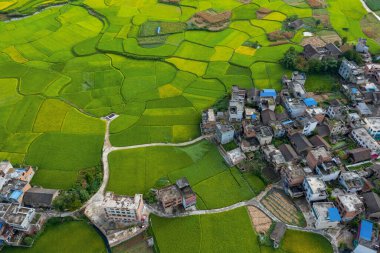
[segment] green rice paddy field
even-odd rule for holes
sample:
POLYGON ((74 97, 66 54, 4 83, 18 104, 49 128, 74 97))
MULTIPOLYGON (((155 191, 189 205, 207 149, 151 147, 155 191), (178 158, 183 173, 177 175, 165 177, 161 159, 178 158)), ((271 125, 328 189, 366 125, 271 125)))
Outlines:
MULTIPOLYGON (((280 80, 285 71, 278 62, 284 52, 292 46, 301 51, 301 47, 293 41, 302 41, 302 33, 297 33, 297 39, 275 43, 268 40, 266 34, 281 29, 281 22, 289 16, 296 15, 301 18, 310 18, 314 13, 305 1, 258 0, 246 5, 235 0, 217 1, 182 1, 180 5, 161 4, 154 0, 123 0, 117 1, 81 0, 44 9, 48 5, 65 2, 54 1, 2 0, 0 4, 0 17, 6 20, 8 14, 30 14, 41 8, 35 15, 0 23, 0 85, 3 92, 0 96, 0 159, 10 159, 13 163, 29 163, 40 169, 32 183, 46 187, 69 188, 75 180, 79 170, 99 164, 104 132, 104 124, 99 118, 113 112, 122 115, 111 124, 111 143, 116 146, 123 146, 157 142, 183 142, 199 137, 200 112, 213 104, 236 84, 245 87, 273 88, 280 89, 280 80), (212 8, 219 11, 232 10, 232 21, 227 29, 217 32, 187 29, 185 22, 197 12, 212 8), (264 17, 257 16, 256 11, 261 8, 269 9, 273 12, 264 17), (248 43, 258 43, 261 47, 257 49, 247 47, 248 43), (162 27, 162 34, 157 36, 157 27, 162 27)), ((348 37, 350 42, 365 36, 359 24, 366 13, 359 0, 349 0, 351 4, 346 4, 346 0, 328 0, 327 10, 332 26, 339 35, 348 37)), ((372 52, 380 52, 380 47, 374 40, 369 39, 372 52)), ((123 188, 111 179, 110 189, 123 188)), ((148 179, 140 188, 145 189, 150 184, 148 179)), ((323 83, 329 88, 329 80, 323 79, 323 83)), ((133 188, 124 190, 133 192, 133 188)))
POLYGON ((285 253, 300 253, 304 252, 317 253, 333 253, 332 248, 328 240, 317 234, 310 233, 291 230, 287 230, 279 249, 273 249, 272 247, 260 245, 258 236, 252 227, 248 213, 246 208, 241 208, 222 213, 171 219, 160 218, 152 215, 151 222, 152 227, 159 251, 163 253, 170 252, 200 252, 204 253, 213 252, 235 252, 270 253, 274 252, 285 253))
POLYGON ((50 252, 69 253, 80 253, 84 252, 89 253, 107 253, 105 244, 99 235, 92 226, 83 221, 72 221, 68 222, 55 224, 47 224, 42 233, 35 242, 32 248, 6 248, 2 252, 11 253, 21 253, 25 252, 32 253, 50 252))
MULTIPOLYGON (((52 188, 68 189, 75 182, 80 170, 100 164, 105 125, 100 118, 112 112, 121 116, 111 123, 111 141, 114 146, 126 146, 157 142, 184 142, 198 137, 201 111, 209 107, 226 94, 233 86, 281 89, 280 78, 288 72, 278 63, 285 51, 292 47, 301 52, 302 33, 298 31, 294 38, 276 43, 268 40, 267 34, 282 29, 282 21, 291 16, 309 19, 316 13, 328 14, 332 30, 352 43, 360 37, 367 37, 372 53, 380 53, 380 45, 372 38, 368 38, 362 26, 366 13, 359 0, 326 0, 326 9, 312 10, 305 0, 254 0, 247 5, 235 0, 182 0, 178 6, 159 3, 155 0, 81 0, 68 2, 57 0, 0 0, 0 159, 8 159, 17 164, 29 164, 39 168, 32 184, 52 188), (187 29, 186 23, 195 13, 208 9, 232 11, 231 23, 227 29, 217 32, 187 29), (272 11, 266 16, 257 15, 256 11, 264 8, 272 11), (6 21, 12 15, 26 15, 33 15, 6 21), (161 34, 157 34, 157 27, 162 27, 161 34), (64 4, 44 8, 59 3, 64 4)), ((266 186, 255 176, 244 177, 236 168, 227 168, 215 147, 206 141, 187 147, 156 147, 119 151, 110 154, 111 173, 108 189, 121 194, 144 193, 161 182, 172 182, 186 175, 198 196, 198 209, 218 208, 251 198, 266 186)), ((230 236, 229 228, 233 227, 224 220, 229 214, 188 218, 188 223, 201 224, 206 239, 221 231, 225 231, 221 238, 230 236)), ((242 245, 254 251, 257 247, 255 234, 245 224, 247 217, 240 212, 235 226, 242 227, 243 236, 253 240, 239 245, 240 237, 230 246, 239 250, 242 245)), ((336 81, 328 77, 311 76, 308 87, 314 91, 331 91, 336 81)), ((177 219, 160 224, 160 219, 153 217, 153 225, 165 232, 157 232, 158 243, 165 253, 165 235, 177 219)), ((296 232, 288 232, 280 252, 300 252, 299 244, 291 243, 296 232)), ((228 247, 223 240, 207 244, 196 244, 195 249, 209 252, 214 247, 228 247)), ((309 249, 317 252, 329 252, 318 249, 321 244, 309 249)), ((376 1, 367 0, 368 4, 376 10, 376 1)), ((261 252, 271 252, 271 248, 260 248, 261 252)))
POLYGON ((198 196, 198 208, 203 209, 209 209, 218 208, 230 205, 240 201, 247 200, 253 197, 257 193, 263 190, 265 185, 258 177, 254 176, 248 182, 236 168, 227 168, 215 145, 205 141, 193 145, 179 148, 175 147, 153 147, 111 152, 109 157, 110 169, 110 178, 107 190, 113 191, 120 194, 132 195, 136 193, 145 193, 157 185, 162 181, 174 182, 181 177, 186 176, 198 196))

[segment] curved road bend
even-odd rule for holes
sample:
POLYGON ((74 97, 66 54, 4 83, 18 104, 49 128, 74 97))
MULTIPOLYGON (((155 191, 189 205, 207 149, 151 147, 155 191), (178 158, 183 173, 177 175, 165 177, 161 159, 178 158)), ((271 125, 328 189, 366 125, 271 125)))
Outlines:
POLYGON ((380 21, 380 16, 375 13, 375 12, 370 9, 364 0, 360 0, 365 10, 369 13, 373 14, 378 21, 380 21))

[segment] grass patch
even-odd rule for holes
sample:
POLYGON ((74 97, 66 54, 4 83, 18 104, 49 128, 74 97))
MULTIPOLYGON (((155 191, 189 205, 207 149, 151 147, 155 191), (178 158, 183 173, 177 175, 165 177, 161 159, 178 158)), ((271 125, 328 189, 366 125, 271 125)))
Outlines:
POLYGON ((15 253, 25 252, 32 253, 37 253, 49 251, 49 252, 72 253, 80 253, 84 252, 93 253, 103 253, 107 252, 104 244, 100 236, 93 227, 84 221, 71 221, 62 223, 60 222, 54 222, 49 221, 41 235, 39 236, 32 248, 28 248, 7 247, 4 252, 15 253))
POLYGON ((260 252, 257 235, 253 230, 250 221, 246 208, 241 208, 218 214, 185 217, 185 218, 166 219, 155 216, 151 217, 151 223, 156 241, 160 252, 212 252, 250 252, 255 253, 260 252), (174 239, 177 243, 172 243, 174 239))
POLYGON ((338 82, 334 76, 328 75, 324 75, 312 74, 307 76, 307 80, 305 84, 305 89, 309 92, 332 92, 337 90, 338 88, 337 82, 338 84, 338 82))

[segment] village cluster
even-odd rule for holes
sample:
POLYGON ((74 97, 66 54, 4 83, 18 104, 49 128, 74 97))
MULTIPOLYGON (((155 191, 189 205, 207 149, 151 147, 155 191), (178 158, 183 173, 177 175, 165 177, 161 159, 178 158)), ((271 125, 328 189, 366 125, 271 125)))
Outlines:
POLYGON ((25 237, 36 234, 41 228, 48 217, 44 211, 48 209, 51 209, 53 201, 58 195, 60 191, 53 189, 47 189, 35 187, 31 187, 30 183, 35 173, 34 168, 27 166, 20 168, 14 168, 9 161, 2 161, 0 164, 0 197, 1 201, 0 206, 0 239, 1 245, 8 244, 8 245, 17 246, 22 245, 25 237))
MULTIPOLYGON (((204 135, 211 135, 228 165, 245 170, 244 162, 255 159, 254 152, 260 152, 276 173, 281 175, 283 190, 293 198, 306 198, 316 229, 332 229, 341 227, 355 219, 362 218, 358 236, 358 252, 364 248, 370 252, 376 252, 379 247, 378 231, 375 231, 374 221, 380 219, 380 199, 377 193, 379 193, 380 165, 377 161, 380 154, 380 112, 378 108, 380 101, 380 64, 372 63, 365 40, 361 39, 356 46, 356 51, 362 54, 366 62, 363 67, 344 59, 339 69, 341 91, 347 98, 323 100, 318 102, 318 97, 304 90, 307 77, 304 73, 293 72, 291 77, 284 76, 282 80, 283 88, 280 92, 270 89, 259 90, 254 88, 246 90, 233 85, 227 111, 216 111, 210 108, 202 114, 201 130, 204 135)), ((336 47, 326 48, 317 48, 307 45, 304 51, 305 57, 310 58, 342 54, 336 47)))

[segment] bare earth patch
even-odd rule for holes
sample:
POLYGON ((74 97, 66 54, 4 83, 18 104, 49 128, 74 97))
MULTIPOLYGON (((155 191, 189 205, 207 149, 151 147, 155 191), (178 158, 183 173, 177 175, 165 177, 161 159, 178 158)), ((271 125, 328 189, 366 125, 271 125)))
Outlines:
POLYGON ((256 207, 252 206, 248 206, 249 216, 250 214, 252 224, 256 232, 265 234, 266 233, 267 233, 270 228, 272 224, 272 220, 264 213, 259 209, 256 207))

